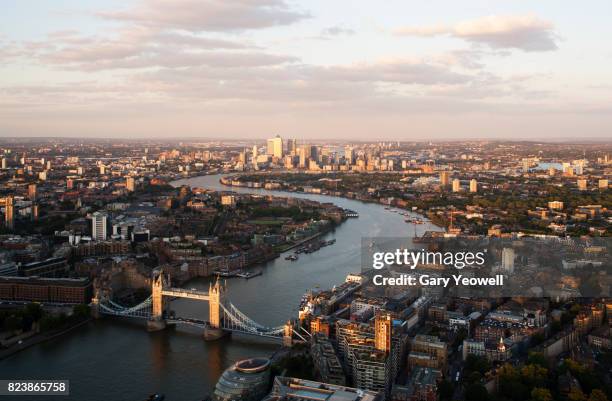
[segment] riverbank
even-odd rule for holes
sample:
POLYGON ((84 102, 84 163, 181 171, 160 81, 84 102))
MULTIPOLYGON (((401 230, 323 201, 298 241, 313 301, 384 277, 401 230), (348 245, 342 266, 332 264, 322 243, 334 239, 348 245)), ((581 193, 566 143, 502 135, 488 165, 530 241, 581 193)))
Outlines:
MULTIPOLYGON (((240 174, 234 174, 232 175, 222 175, 219 179, 219 184, 232 188, 238 188, 250 190, 264 190, 273 192, 309 195, 316 195, 334 197, 360 202, 368 204, 373 204, 387 206, 392 206, 405 211, 423 219, 427 219, 427 222, 434 225, 438 228, 445 230, 441 220, 434 221, 430 215, 423 211, 416 211, 404 209, 400 206, 396 206, 370 199, 365 199, 354 197, 348 197, 345 193, 339 192, 330 193, 326 191, 317 193, 296 190, 289 187, 269 188, 264 187, 265 184, 257 187, 253 187, 248 185, 237 185, 233 183, 239 180, 234 180, 242 175, 240 174)), ((280 172, 270 172, 270 174, 275 174, 280 172)), ((257 173, 263 175, 264 172, 259 172, 257 173)))
POLYGON ((72 324, 64 328, 47 333, 40 333, 28 338, 20 343, 3 350, 0 350, 0 360, 5 359, 15 354, 33 346, 58 338, 73 331, 74 330, 85 325, 92 321, 91 317, 72 324))

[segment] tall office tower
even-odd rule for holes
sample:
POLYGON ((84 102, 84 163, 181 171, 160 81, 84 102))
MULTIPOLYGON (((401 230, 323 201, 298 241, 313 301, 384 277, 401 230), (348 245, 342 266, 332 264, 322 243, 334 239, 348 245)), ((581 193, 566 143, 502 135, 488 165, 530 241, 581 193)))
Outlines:
POLYGON ((129 192, 134 192, 135 190, 135 181, 134 177, 130 176, 129 175, 126 179, 126 187, 129 192))
POLYGON ((283 143, 282 139, 278 134, 275 138, 269 139, 267 141, 267 154, 274 157, 278 158, 282 158, 283 154, 283 143))
POLYGON ((587 190, 587 180, 585 179, 578 179, 577 182, 577 186, 580 191, 584 191, 587 190))
POLYGON ((502 270, 509 273, 513 273, 514 269, 514 265, 515 253, 513 248, 503 248, 502 253, 502 270))
POLYGON ((101 175, 105 175, 106 173, 106 166, 103 164, 102 163, 99 167, 99 174, 101 175))
POLYGON ((391 315, 381 313, 376 316, 375 321, 375 349, 389 353, 391 350, 392 326, 391 315))
POLYGON ((309 170, 314 171, 320 170, 320 167, 317 161, 312 159, 309 160, 308 168, 309 170))
POLYGON ((314 160, 318 162, 320 161, 321 150, 320 147, 310 145, 310 156, 311 160, 314 160))
POLYGON ((307 153, 308 150, 306 145, 303 145, 299 147, 299 167, 302 168, 306 168, 309 157, 307 153))
POLYGON ((246 154, 246 150, 244 150, 239 153, 239 162, 243 164, 246 164, 247 157, 246 154))
POLYGON ((7 160, 6 158, 2 158, 1 164, 1 168, 3 169, 7 169, 7 160))
POLYGON ((252 159, 255 160, 257 159, 258 155, 258 149, 257 145, 254 145, 252 149, 252 159))
POLYGON ((448 186, 450 182, 450 176, 448 171, 441 171, 439 177, 441 187, 442 186, 448 186))
POLYGON ((74 187, 74 180, 69 178, 66 181, 66 188, 69 189, 73 189, 74 187))
POLYGON ((609 185, 609 183, 608 179, 600 179, 598 182, 598 188, 601 189, 608 189, 609 185))
POLYGON ((100 212, 96 212, 92 214, 92 239, 96 241, 102 241, 106 240, 107 236, 107 227, 108 217, 106 213, 100 212))
POLYGON ((288 139, 287 142, 287 153, 292 156, 294 156, 296 155, 297 147, 297 143, 296 139, 288 139))
POLYGON ((31 207, 31 217, 32 221, 37 221, 39 216, 39 208, 38 204, 33 204, 31 207))
POLYGON ((460 192, 461 188, 460 180, 458 179, 453 179, 452 184, 452 191, 455 192, 460 192))
POLYGON ((37 185, 34 183, 28 185, 28 197, 31 201, 35 201, 37 196, 37 185))
POLYGON ((470 179, 469 190, 472 193, 476 193, 478 190, 478 183, 476 179, 472 179, 471 181, 470 179))
POLYGON ((352 165, 354 162, 354 151, 352 147, 348 146, 346 146, 345 149, 345 159, 347 164, 352 165))
POLYGON ((285 163, 285 168, 288 169, 293 169, 294 167, 294 156, 290 155, 286 155, 284 159, 285 163))
POLYGON ((576 175, 581 175, 585 172, 584 171, 583 165, 576 165, 574 168, 576 175))
POLYGON ((524 172, 528 172, 531 166, 532 161, 530 160, 532 159, 524 158, 522 160, 522 168, 524 172))
POLYGON ((50 160, 48 161, 47 161, 46 165, 46 169, 49 170, 53 169, 52 168, 52 164, 50 160))
POLYGON ((5 199, 5 227, 9 229, 13 229, 14 227, 14 201, 13 196, 7 196, 5 199))

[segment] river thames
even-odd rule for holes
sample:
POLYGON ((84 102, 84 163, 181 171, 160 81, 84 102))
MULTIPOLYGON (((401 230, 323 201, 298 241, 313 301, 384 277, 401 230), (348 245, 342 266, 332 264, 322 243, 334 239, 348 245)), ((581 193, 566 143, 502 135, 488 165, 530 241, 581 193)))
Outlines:
MULTIPOLYGON (((133 401, 145 400, 150 393, 164 393, 168 401, 199 401, 210 393, 222 371, 238 359, 255 356, 269 356, 280 346, 275 343, 244 336, 227 337, 213 342, 205 342, 196 330, 180 327, 156 333, 147 333, 142 323, 107 318, 91 323, 57 339, 31 347, 0 362, 0 379, 69 379, 71 397, 44 397, 48 399, 90 401, 94 400, 133 401)), ((381 205, 328 196, 223 186, 219 182, 220 175, 210 175, 175 181, 174 186, 187 185, 215 190, 304 198, 324 202, 331 202, 341 207, 357 211, 360 218, 350 219, 322 238, 335 238, 337 243, 310 254, 302 254, 298 261, 292 262, 280 257, 261 266, 263 275, 250 279, 234 278, 228 280, 228 298, 243 312, 255 321, 268 326, 277 326, 297 316, 297 308, 303 294, 309 289, 319 287, 323 289, 342 283, 349 272, 360 272, 361 237, 410 237, 437 228, 429 224, 415 225, 404 222, 403 216, 387 210, 381 205)), ((206 304, 188 300, 172 301, 172 309, 182 317, 206 318, 208 312, 206 304)), ((189 288, 208 289, 209 279, 197 279, 188 283, 189 288)), ((22 396, 18 398, 22 401, 40 399, 22 396)))

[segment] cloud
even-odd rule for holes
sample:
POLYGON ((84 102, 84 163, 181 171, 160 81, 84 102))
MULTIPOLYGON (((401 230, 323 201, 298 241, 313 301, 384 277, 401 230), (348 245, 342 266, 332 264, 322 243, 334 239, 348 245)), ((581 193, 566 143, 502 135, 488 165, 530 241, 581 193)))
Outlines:
POLYGON ((557 38, 552 23, 541 19, 534 15, 512 16, 501 16, 494 15, 463 21, 453 25, 441 25, 406 27, 396 29, 394 33, 401 36, 436 36, 443 35, 461 39, 477 44, 485 45, 493 49, 519 49, 530 52, 535 51, 549 51, 558 49, 556 42, 557 38))
POLYGON ((442 66, 423 60, 416 59, 412 60, 400 60, 395 60, 381 61, 373 63, 359 64, 344 66, 321 67, 317 68, 317 76, 324 79, 344 81, 352 81, 357 82, 361 81, 394 83, 410 85, 436 85, 440 84, 453 85, 467 82, 471 79, 469 75, 462 74, 454 71, 446 66, 442 66))
POLYGON ((48 41, 24 43, 21 49, 22 54, 27 57, 37 59, 43 63, 53 65, 67 69, 88 71, 122 69, 154 68, 159 67, 182 67, 204 65, 224 67, 236 67, 272 65, 295 61, 294 57, 271 54, 266 53, 247 42, 206 37, 200 35, 132 26, 118 31, 114 37, 82 36, 75 33, 51 33, 48 41))
POLYGON ((352 35, 356 33, 353 29, 345 28, 341 26, 332 26, 323 30, 321 34, 324 36, 333 36, 348 35, 352 35))
POLYGON ((235 31, 266 28, 276 26, 289 25, 309 17, 306 13, 292 9, 282 0, 237 0, 233 1, 223 0, 143 0, 134 8, 123 11, 111 11, 98 14, 109 19, 133 22, 141 25, 165 29, 182 29, 196 32, 205 31, 214 32, 235 31))
POLYGON ((120 22, 119 27, 104 34, 87 36, 73 30, 62 30, 50 33, 45 41, 22 42, 16 49, 0 49, 0 62, 14 56, 17 50, 24 59, 36 60, 43 64, 71 70, 92 71, 122 69, 153 69, 161 67, 178 68, 193 66, 246 67, 275 65, 297 61, 295 57, 267 53, 244 38, 237 39, 231 32, 290 24, 308 16, 303 13, 294 11, 282 0, 140 0, 134 7, 123 11, 98 12, 99 16, 120 22))

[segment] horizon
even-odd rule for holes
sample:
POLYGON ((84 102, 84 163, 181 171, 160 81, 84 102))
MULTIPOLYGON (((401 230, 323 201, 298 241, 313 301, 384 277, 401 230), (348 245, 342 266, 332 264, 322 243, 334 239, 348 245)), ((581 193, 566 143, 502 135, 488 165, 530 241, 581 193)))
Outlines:
POLYGON ((587 9, 574 3, 515 1, 492 4, 482 1, 416 3, 393 1, 380 5, 366 0, 329 2, 316 0, 306 3, 282 0, 255 0, 232 2, 217 0, 164 0, 94 1, 58 0, 43 3, 10 0, 0 20, 0 137, 165 137, 239 137, 252 140, 277 131, 299 140, 316 139, 366 140, 374 136, 392 140, 528 139, 555 140, 577 137, 610 139, 612 120, 612 54, 606 42, 612 31, 606 17, 612 10, 607 1, 592 1, 587 9))
MULTIPOLYGON (((330 143, 355 144, 387 143, 445 143, 478 142, 503 143, 522 143, 545 144, 566 144, 587 145, 600 143, 603 144, 612 144, 609 138, 547 138, 539 140, 532 139, 488 138, 449 138, 447 139, 439 137, 434 139, 412 139, 396 138, 392 139, 386 138, 368 141, 364 139, 341 139, 303 138, 296 141, 303 142, 309 143, 314 142, 326 144, 330 143)), ((115 141, 119 140, 127 142, 159 141, 172 142, 185 142, 190 143, 199 141, 220 142, 252 142, 259 141, 264 142, 278 134, 274 134, 269 136, 247 137, 234 137, 230 138, 198 136, 188 137, 175 137, 163 136, 152 138, 141 137, 121 138, 110 136, 105 137, 99 136, 78 137, 74 136, 0 136, 0 142, 13 141, 29 141, 36 140, 47 141, 51 140, 82 141, 115 141)), ((284 140, 297 138, 289 136, 278 135, 284 140)))

